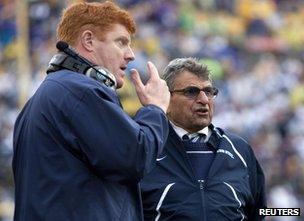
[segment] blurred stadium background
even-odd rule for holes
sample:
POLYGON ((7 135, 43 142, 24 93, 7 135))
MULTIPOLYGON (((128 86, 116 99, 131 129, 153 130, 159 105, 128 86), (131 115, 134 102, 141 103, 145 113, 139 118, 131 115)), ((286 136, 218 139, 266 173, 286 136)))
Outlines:
MULTIPOLYGON (((266 219, 275 221, 288 220, 303 220, 304 196, 304 37, 304 0, 140 0, 118 0, 118 4, 128 9, 136 19, 138 30, 133 42, 136 59, 128 68, 137 67, 145 80, 146 77, 146 62, 151 59, 161 71, 172 58, 188 56, 197 57, 211 69, 215 83, 221 90, 216 102, 216 112, 214 124, 232 130, 244 137, 251 143, 266 175, 268 201, 269 207, 302 207, 302 217, 274 217, 266 219)), ((14 202, 14 192, 11 168, 13 127, 15 119, 24 103, 36 89, 45 76, 45 70, 55 50, 56 36, 55 29, 62 8, 74 1, 60 0, 0 0, 0 175, 0 221, 12 221, 14 202)), ((125 109, 131 116, 140 105, 128 80, 126 86, 119 92, 125 109)))

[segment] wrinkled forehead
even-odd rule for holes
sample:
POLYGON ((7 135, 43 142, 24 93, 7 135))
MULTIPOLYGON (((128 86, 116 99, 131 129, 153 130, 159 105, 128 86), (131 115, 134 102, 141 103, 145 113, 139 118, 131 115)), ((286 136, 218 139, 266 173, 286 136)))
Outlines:
POLYGON ((175 76, 173 83, 174 88, 178 88, 176 87, 183 88, 189 86, 197 86, 201 88, 208 86, 212 86, 212 82, 209 79, 202 75, 198 75, 194 73, 187 71, 183 71, 175 76))

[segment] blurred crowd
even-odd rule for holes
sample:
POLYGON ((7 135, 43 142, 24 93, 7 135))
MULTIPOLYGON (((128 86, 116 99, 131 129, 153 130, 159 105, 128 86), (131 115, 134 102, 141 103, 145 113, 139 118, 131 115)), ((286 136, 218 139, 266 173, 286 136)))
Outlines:
MULTIPOLYGON (((189 56, 199 58, 202 63, 207 64, 213 75, 214 83, 221 90, 216 101, 215 125, 232 130, 245 138, 251 145, 265 172, 269 207, 301 207, 304 214, 304 61, 304 0, 153 0, 116 0, 118 4, 128 9, 135 17, 138 30, 133 42, 136 59, 130 64, 129 69, 136 67, 142 75, 142 79, 146 81, 146 62, 151 59, 161 71, 172 58, 189 56)), ((14 190, 11 170, 13 125, 20 108, 18 104, 19 95, 17 65, 18 48, 16 42, 17 33, 16 14, 16 1, 0 0, 0 166, 0 220, 8 221, 12 220, 14 190)), ((62 8, 71 1, 47 0, 30 0, 28 14, 29 19, 30 51, 31 83, 28 94, 29 97, 44 78, 47 65, 55 50, 56 36, 56 26, 62 8)), ((125 109, 132 115, 139 106, 135 93, 128 81, 126 87, 119 92, 125 109)), ((273 217, 266 219, 275 221, 288 220, 304 220, 304 217, 273 217)))

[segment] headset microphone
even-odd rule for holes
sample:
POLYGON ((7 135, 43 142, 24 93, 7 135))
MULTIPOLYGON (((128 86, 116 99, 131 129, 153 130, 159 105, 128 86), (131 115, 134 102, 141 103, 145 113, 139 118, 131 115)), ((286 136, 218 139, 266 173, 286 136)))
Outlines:
POLYGON ((90 61, 89 63, 85 58, 80 57, 79 54, 77 54, 74 50, 69 47, 69 44, 63 41, 58 41, 56 45, 56 48, 60 51, 62 51, 71 56, 77 59, 78 58, 82 58, 82 60, 86 63, 90 65, 90 61))
POLYGON ((48 73, 60 70, 61 69, 66 69, 71 70, 75 72, 82 73, 100 82, 113 89, 116 89, 117 84, 114 76, 111 72, 104 68, 99 66, 95 66, 88 60, 81 56, 70 47, 69 44, 63 41, 58 41, 56 45, 57 49, 64 53, 59 53, 53 56, 53 57, 49 63, 49 66, 47 72, 48 73))

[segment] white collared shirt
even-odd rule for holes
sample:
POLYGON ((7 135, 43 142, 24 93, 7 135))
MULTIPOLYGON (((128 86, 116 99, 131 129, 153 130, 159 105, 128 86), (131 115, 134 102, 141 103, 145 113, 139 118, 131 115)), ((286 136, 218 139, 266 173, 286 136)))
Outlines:
POLYGON ((171 120, 170 122, 173 128, 179 137, 182 139, 183 136, 186 135, 190 138, 190 139, 198 134, 202 134, 206 135, 206 139, 203 141, 205 142, 209 139, 211 135, 211 131, 208 126, 199 131, 198 131, 195 133, 188 133, 187 131, 180 127, 175 125, 171 120))

